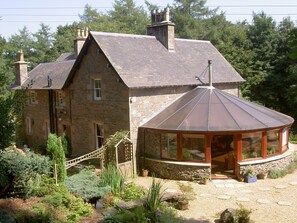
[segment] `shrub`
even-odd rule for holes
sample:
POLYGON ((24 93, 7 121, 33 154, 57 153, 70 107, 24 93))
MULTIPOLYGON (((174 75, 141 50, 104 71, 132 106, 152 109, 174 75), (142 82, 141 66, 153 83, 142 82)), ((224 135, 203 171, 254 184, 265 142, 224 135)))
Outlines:
POLYGON ((51 163, 47 157, 38 155, 32 152, 27 152, 25 153, 15 148, 7 148, 1 153, 0 160, 0 189, 4 192, 13 192, 22 196, 30 196, 33 192, 32 187, 37 185, 40 183, 40 179, 42 175, 49 175, 50 171, 51 163))
POLYGON ((139 199, 143 197, 144 197, 145 193, 143 189, 135 185, 134 183, 129 183, 131 184, 126 185, 120 196, 124 201, 129 201, 139 199))
POLYGON ((66 133, 67 132, 64 132, 62 137, 61 138, 62 145, 65 155, 67 158, 71 157, 72 151, 71 141, 69 137, 66 133))
POLYGON ((161 204, 162 198, 162 194, 161 196, 160 191, 162 186, 160 182, 156 182, 154 177, 153 180, 151 187, 149 188, 146 200, 145 206, 151 219, 155 222, 157 221, 157 212, 161 204))
MULTIPOLYGON (((66 223, 77 222, 81 217, 85 216, 89 216, 91 213, 92 215, 93 210, 90 204, 84 202, 82 198, 80 198, 76 197, 63 188, 62 188, 60 192, 55 192, 44 197, 43 202, 48 208, 47 207, 47 212, 48 214, 52 215, 55 220, 52 222, 68 222, 66 223)), ((46 215, 46 213, 43 213, 43 215, 46 215)), ((38 209, 41 210, 43 209, 38 209)))
POLYGON ((103 187, 101 186, 99 177, 93 172, 91 170, 83 169, 77 174, 71 176, 67 178, 65 184, 70 191, 71 193, 76 194, 83 198, 85 200, 89 200, 93 198, 97 198, 105 196, 105 195, 111 191, 111 190, 110 186, 105 186, 103 187))
POLYGON ((288 173, 287 169, 271 169, 269 172, 268 177, 272 179, 275 179, 283 177, 288 174, 288 173))
POLYGON ((115 215, 107 217, 104 220, 104 222, 113 223, 120 223, 118 222, 127 223, 131 223, 129 222, 138 223, 147 223, 151 222, 149 218, 146 215, 146 211, 144 207, 142 206, 137 207, 132 211, 126 210, 119 210, 115 215))
POLYGON ((253 212, 249 209, 244 208, 242 204, 239 204, 239 208, 235 210, 234 222, 239 223, 249 223, 250 221, 250 214, 253 212))
POLYGON ((64 182, 66 178, 67 174, 66 168, 65 165, 65 160, 66 162, 64 150, 62 144, 61 138, 56 136, 55 134, 49 134, 47 144, 47 151, 51 158, 53 162, 53 163, 57 165, 57 177, 59 182, 64 182))
POLYGON ((111 191, 114 195, 118 194, 123 190, 124 182, 124 177, 114 165, 108 165, 107 168, 106 168, 102 171, 101 172, 99 176, 100 178, 100 185, 103 187, 109 186, 111 187, 111 191))

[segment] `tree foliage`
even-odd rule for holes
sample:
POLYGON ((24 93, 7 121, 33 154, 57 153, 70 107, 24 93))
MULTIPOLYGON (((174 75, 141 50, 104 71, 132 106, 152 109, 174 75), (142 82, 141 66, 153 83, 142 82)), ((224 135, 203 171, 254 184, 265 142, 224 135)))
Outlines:
POLYGON ((63 183, 65 181, 67 174, 65 164, 66 158, 65 160, 65 155, 64 150, 62 144, 61 138, 56 136, 55 134, 49 134, 47 144, 47 151, 51 158, 53 163, 57 165, 57 173, 58 181, 63 183))

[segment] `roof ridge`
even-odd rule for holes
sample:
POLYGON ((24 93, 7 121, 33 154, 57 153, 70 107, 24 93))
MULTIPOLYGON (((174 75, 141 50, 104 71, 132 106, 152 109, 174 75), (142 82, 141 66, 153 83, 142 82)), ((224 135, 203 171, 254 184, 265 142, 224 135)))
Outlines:
POLYGON ((211 43, 211 41, 205 40, 201 40, 189 39, 175 38, 176 41, 180 41, 191 42, 196 42, 207 43, 211 43))
POLYGON ((93 31, 89 32, 93 35, 101 35, 112 36, 127 37, 143 38, 151 38, 155 39, 157 37, 148 35, 134 34, 118 33, 105 32, 93 31))

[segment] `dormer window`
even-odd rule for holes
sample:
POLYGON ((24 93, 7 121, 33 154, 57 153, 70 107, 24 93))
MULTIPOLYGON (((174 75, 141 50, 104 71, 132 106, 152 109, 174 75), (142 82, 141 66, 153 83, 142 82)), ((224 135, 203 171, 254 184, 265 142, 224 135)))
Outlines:
POLYGON ((94 100, 101 100, 102 95, 101 94, 101 80, 99 79, 94 79, 93 84, 93 94, 94 100))

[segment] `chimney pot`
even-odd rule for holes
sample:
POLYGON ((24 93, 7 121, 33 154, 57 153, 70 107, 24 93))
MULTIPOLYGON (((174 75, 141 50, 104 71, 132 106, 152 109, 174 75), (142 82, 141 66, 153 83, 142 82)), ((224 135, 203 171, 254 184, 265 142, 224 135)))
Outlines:
POLYGON ((18 50, 17 60, 19 61, 15 62, 16 71, 15 76, 15 84, 19 86, 20 86, 25 82, 28 77, 27 67, 28 63, 24 61, 24 57, 23 52, 21 49, 19 52, 18 50))
POLYGON ((150 25, 147 26, 147 34, 150 35, 154 36, 170 51, 174 51, 175 45, 174 28, 174 24, 170 20, 169 12, 169 8, 165 8, 164 10, 159 13, 159 9, 157 9, 155 15, 152 11, 151 18, 152 20, 150 25))
POLYGON ((77 34, 77 36, 75 40, 74 41, 74 51, 77 57, 80 52, 87 37, 89 32, 87 27, 85 28, 77 28, 76 32, 77 34))

